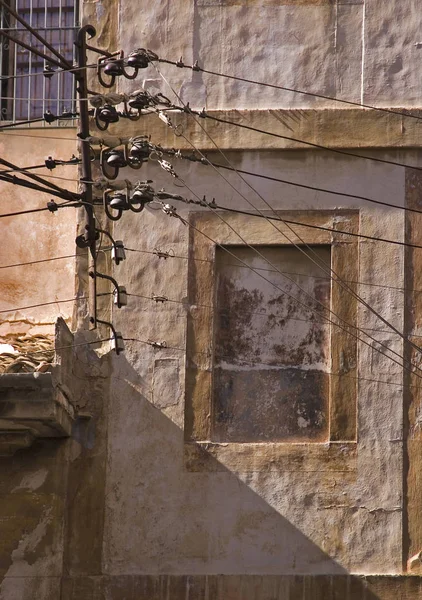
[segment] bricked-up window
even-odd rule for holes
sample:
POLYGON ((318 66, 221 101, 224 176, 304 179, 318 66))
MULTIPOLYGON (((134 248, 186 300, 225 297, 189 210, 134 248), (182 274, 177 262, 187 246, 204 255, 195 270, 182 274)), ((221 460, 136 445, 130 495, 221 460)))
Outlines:
POLYGON ((211 439, 220 442, 232 442, 323 441, 328 439, 329 377, 331 356, 330 347, 330 325, 324 317, 329 316, 331 282, 321 268, 311 261, 308 255, 329 265, 331 260, 330 247, 318 247, 314 249, 318 259, 307 250, 286 246, 270 247, 260 246, 256 248, 269 262, 247 247, 229 247, 231 255, 220 248, 216 248, 215 321, 211 439), (265 280, 256 273, 245 267, 244 262, 265 276, 265 280), (289 280, 280 275, 277 269, 286 274, 289 280), (304 307, 309 305, 315 312, 304 307))
POLYGON ((213 471, 227 468, 237 470, 258 470, 272 468, 292 470, 303 468, 313 470, 350 469, 349 458, 355 456, 357 397, 357 344, 355 336, 325 321, 323 316, 349 323, 352 329, 357 323, 357 300, 326 279, 327 275, 298 250, 293 243, 311 246, 318 256, 355 290, 359 279, 359 248, 356 237, 344 233, 359 233, 359 212, 352 210, 280 211, 279 216, 305 224, 295 227, 296 237, 280 221, 277 229, 263 218, 224 212, 225 225, 217 215, 204 212, 191 212, 188 290, 190 308, 187 318, 187 348, 184 434, 185 438, 185 467, 192 471, 213 471), (286 291, 305 304, 312 304, 305 291, 318 300, 313 306, 320 314, 316 315, 287 297, 286 291), (241 260, 249 264, 282 289, 276 288, 242 265, 241 260), (274 271, 267 262, 256 254, 248 245, 258 249, 278 268, 274 271), (276 271, 284 271, 302 287, 303 292, 276 271), (237 231, 246 243, 240 247, 237 231), (228 256, 221 246, 233 253, 234 257, 228 256), (283 233, 292 239, 289 245, 283 233))
MULTIPOLYGON (((41 117, 47 109, 59 115, 65 110, 74 110, 74 76, 70 73, 57 73, 50 79, 34 74, 44 72, 44 60, 25 49, 3 38, 0 47, 0 74, 3 78, 1 84, 1 119, 6 120, 26 120, 41 117), (6 78, 16 74, 16 78, 6 78)), ((77 27, 77 0, 11 0, 10 5, 14 10, 71 63, 73 63, 73 48, 77 27)), ((22 41, 49 55, 49 51, 4 9, 0 9, 0 27, 22 41)))

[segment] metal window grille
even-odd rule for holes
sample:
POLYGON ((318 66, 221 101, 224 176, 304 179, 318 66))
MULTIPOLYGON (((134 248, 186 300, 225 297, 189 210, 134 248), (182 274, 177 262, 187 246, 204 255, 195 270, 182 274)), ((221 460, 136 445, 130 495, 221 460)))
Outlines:
MULTIPOLYGON (((72 74, 64 72, 57 73, 50 79, 43 76, 44 65, 44 60, 23 48, 3 38, 0 48, 1 102, 1 119, 11 121, 28 120, 40 117, 48 110, 60 116, 65 110, 75 110, 74 78, 72 74)), ((10 0, 10 6, 36 30, 68 60, 73 63, 74 55, 74 43, 78 24, 77 0, 10 0)), ((43 52, 49 54, 40 42, 9 14, 7 9, 0 11, 0 28, 10 32, 15 37, 43 52)))

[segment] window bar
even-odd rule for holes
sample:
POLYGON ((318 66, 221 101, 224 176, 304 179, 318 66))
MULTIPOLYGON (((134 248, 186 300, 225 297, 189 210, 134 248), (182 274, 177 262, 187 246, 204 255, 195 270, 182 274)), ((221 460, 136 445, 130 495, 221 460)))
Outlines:
MULTIPOLYGON (((73 25, 75 31, 81 27, 79 11, 80 9, 80 2, 74 2, 73 19, 73 25)), ((76 78, 72 76, 72 87, 73 105, 73 109, 72 107, 73 112, 77 112, 78 107, 76 99, 76 78)), ((76 47, 72 40, 73 59, 73 63, 76 64, 77 58, 76 51, 76 47)))
MULTIPOLYGON (((63 82, 66 78, 64 73, 57 73, 57 95, 56 110, 56 114, 59 115, 63 112, 64 108, 63 105, 60 110, 60 104, 59 99, 61 95, 62 86, 64 89, 63 82)), ((59 0, 58 22, 59 34, 59 53, 67 58, 66 53, 66 46, 63 52, 62 35, 62 31, 61 27, 62 21, 62 0, 59 0)), ((65 38, 66 40, 66 34, 64 34, 65 38)), ((54 35, 52 31, 52 36, 54 35)))
MULTIPOLYGON (((2 38, 0 45, 0 66, 2 74, 6 60, 5 56, 6 54, 5 50, 6 50, 5 46, 7 42, 2 38)), ((0 14, 0 27, 1 29, 5 28, 4 11, 2 7, 0 14)), ((4 117, 5 106, 4 108, 4 101, 3 96, 1 99, 1 115, 0 117, 2 121, 4 117)), ((2 97, 5 88, 4 82, 1 82, 1 87, 0 91, 2 97)))
MULTIPOLYGON (((48 108, 57 114, 61 114, 65 108, 76 112, 75 79, 67 73, 56 73, 57 81, 33 75, 42 72, 45 59, 15 43, 3 41, 0 46, 0 74, 28 75, 25 77, 12 78, 1 82, 0 118, 15 121, 30 119, 41 116, 48 108)), ((14 14, 25 20, 34 31, 44 32, 44 40, 51 46, 58 45, 58 52, 65 55, 69 65, 73 65, 76 56, 76 52, 73 44, 74 34, 78 27, 79 18, 78 5, 74 0, 14 0, 14 14)), ((28 32, 18 19, 10 16, 3 2, 0 11, 0 28, 8 31, 28 46, 33 45, 39 53, 43 54, 42 47, 31 39, 25 42, 28 37, 28 32)))
MULTIPOLYGON (((14 44, 14 53, 13 60, 14 68, 12 74, 17 74, 17 58, 18 48, 17 44, 14 44)), ((13 122, 16 121, 16 103, 13 99, 11 105, 12 103, 11 119, 13 122)), ((16 78, 12 80, 13 96, 17 96, 17 84, 18 80, 16 78)), ((19 0, 16 0, 16 10, 18 10, 19 0)), ((17 25, 15 21, 14 25, 14 29, 17 29, 17 25)), ((10 26, 11 24, 11 17, 10 19, 10 26)), ((11 43, 9 41, 9 48, 11 43)))
MULTIPOLYGON (((46 77, 42 77, 43 96, 43 101, 42 110, 43 114, 45 113, 47 109, 46 102, 47 86, 47 82, 50 81, 46 77)), ((44 28, 48 27, 47 26, 47 8, 48 0, 44 0, 44 28)), ((47 37, 47 33, 45 30, 45 34, 47 37)))
MULTIPOLYGON (((33 53, 29 52, 28 53, 29 72, 30 76, 26 79, 28 79, 28 85, 27 89, 28 97, 28 103, 27 116, 28 120, 32 118, 31 101, 33 84, 31 75, 32 73, 32 63, 34 59, 33 53)), ((32 0, 29 0, 29 23, 32 28, 33 25, 33 9, 32 0)), ((27 8, 24 2, 23 9, 27 8)), ((22 35, 26 35, 24 32, 22 35)))

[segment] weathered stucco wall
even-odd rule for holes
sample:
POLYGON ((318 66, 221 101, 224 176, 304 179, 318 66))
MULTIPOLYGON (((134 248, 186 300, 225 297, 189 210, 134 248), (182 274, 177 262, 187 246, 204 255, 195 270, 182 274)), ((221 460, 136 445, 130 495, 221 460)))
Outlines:
MULTIPOLYGON (((167 350, 153 349, 141 342, 128 342, 124 356, 113 359, 109 421, 109 451, 104 538, 104 568, 107 574, 164 573, 397 573, 401 571, 402 555, 402 370, 372 347, 359 343, 358 429, 357 458, 344 469, 326 459, 306 467, 287 462, 242 463, 229 453, 239 451, 238 445, 219 454, 218 448, 207 449, 220 466, 187 472, 184 454, 184 362, 187 320, 196 318, 201 309, 172 303, 158 304, 146 299, 130 297, 128 307, 113 313, 114 322, 125 337, 168 342, 167 350)), ((229 155, 235 166, 318 186, 329 181, 330 188, 402 205, 405 198, 404 169, 361 161, 357 165, 346 159, 303 152, 299 153, 236 153, 229 155)), ((276 210, 296 210, 358 208, 360 212, 360 233, 402 241, 404 233, 404 211, 381 208, 363 202, 282 186, 254 179, 253 184, 276 210)), ((403 326, 403 293, 395 288, 403 287, 403 252, 401 247, 363 239, 359 240, 359 281, 392 288, 358 286, 364 299, 400 330, 403 326)), ((162 259, 150 254, 128 253, 128 258, 114 273, 131 294, 164 295, 183 302, 189 297, 187 260, 162 259)), ((189 228, 158 210, 147 209, 136 218, 124 218, 115 225, 114 235, 132 248, 152 252, 155 248, 189 256, 189 228)), ((209 168, 173 161, 177 174, 201 197, 204 193, 233 208, 247 209, 248 205, 209 168)), ((399 353, 403 351, 401 340, 360 305, 357 324, 399 353)), ((153 180, 156 186, 184 194, 158 166, 151 164, 142 175, 153 180)), ((252 193, 231 174, 225 176, 257 206, 264 207, 252 193)), ((248 218, 239 232, 244 237, 256 227, 256 220, 248 218)), ((410 154, 399 157, 409 163, 414 157, 410 154)), ((177 211, 188 216, 182 204, 177 211)))
MULTIPOLYGON (((73 312, 73 303, 53 304, 20 311, 16 308, 73 298, 75 291, 75 259, 76 209, 62 209, 53 214, 48 211, 1 219, 2 242, 0 250, 0 266, 23 263, 64 256, 71 256, 66 259, 1 269, 1 295, 0 310, 5 311, 0 316, 0 333, 2 337, 12 334, 50 334, 54 332, 54 324, 59 314, 69 322, 73 312)), ((42 164, 49 156, 61 160, 69 160, 76 151, 75 129, 65 128, 44 128, 4 133, 0 136, 0 155, 10 162, 21 167, 42 164)), ((1 182, 1 214, 45 207, 51 196, 1 182)), ((64 177, 70 181, 50 178, 50 181, 71 190, 77 190, 78 166, 57 167, 53 170, 39 169, 33 172, 42 176, 64 177)))
MULTIPOLYGON (((358 102, 391 106, 420 106, 420 84, 418 61, 422 52, 417 0, 408 0, 385 3, 381 0, 347 0, 336 2, 329 0, 221 0, 175 1, 161 0, 148 4, 122 0, 118 16, 108 21, 108 27, 116 23, 118 30, 117 38, 126 52, 141 46, 149 48, 164 58, 176 60, 181 56, 188 65, 196 60, 206 69, 358 102)), ((288 108, 332 106, 330 101, 278 90, 267 89, 163 65, 159 67, 190 105, 208 108, 288 108)), ((156 71, 152 66, 146 74, 150 86, 162 86, 156 71)), ((97 16, 108 6, 104 1, 97 8, 97 16)))

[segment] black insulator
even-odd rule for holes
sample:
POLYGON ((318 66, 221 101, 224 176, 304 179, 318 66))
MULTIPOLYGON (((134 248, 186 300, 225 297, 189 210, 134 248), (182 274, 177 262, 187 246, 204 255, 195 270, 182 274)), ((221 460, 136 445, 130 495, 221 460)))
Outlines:
POLYGON ((134 191, 131 198, 131 204, 145 204, 154 201, 154 190, 149 186, 144 186, 146 187, 139 188, 134 191))
POLYGON ((111 196, 109 200, 109 206, 114 209, 127 210, 130 208, 127 198, 126 194, 118 192, 111 196))
POLYGON ((97 115, 99 120, 105 123, 114 123, 119 121, 119 116, 117 111, 115 107, 111 105, 105 105, 98 109, 97 115))
POLYGON ((124 64, 122 59, 112 59, 106 62, 104 69, 104 73, 105 73, 110 76, 121 76, 124 72, 124 64))
POLYGON ((52 170, 56 167, 56 162, 51 156, 46 159, 45 161, 45 165, 47 169, 52 170))
POLYGON ((51 79, 54 74, 55 74, 55 70, 53 68, 50 64, 45 64, 43 72, 44 77, 48 78, 46 79, 51 79))
POLYGON ((128 56, 127 61, 127 65, 133 68, 139 69, 148 67, 150 61, 144 52, 138 51, 134 51, 128 56))
POLYGON ((48 110, 44 113, 43 117, 46 122, 50 124, 57 120, 57 117, 53 114, 52 114, 50 110, 48 110))
POLYGON ((145 144, 134 144, 131 149, 129 155, 130 160, 147 161, 150 155, 150 151, 148 143, 143 143, 145 144))
POLYGON ((50 200, 52 201, 47 202, 47 207, 50 212, 55 212, 58 210, 58 206, 56 202, 54 200, 50 200))
POLYGON ((151 102, 150 97, 147 93, 139 93, 132 99, 128 101, 128 103, 130 107, 135 109, 140 110, 144 109, 150 106, 151 102))
POLYGON ((106 161, 108 165, 119 168, 125 167, 127 166, 127 162, 122 151, 116 150, 112 150, 108 153, 106 161))

